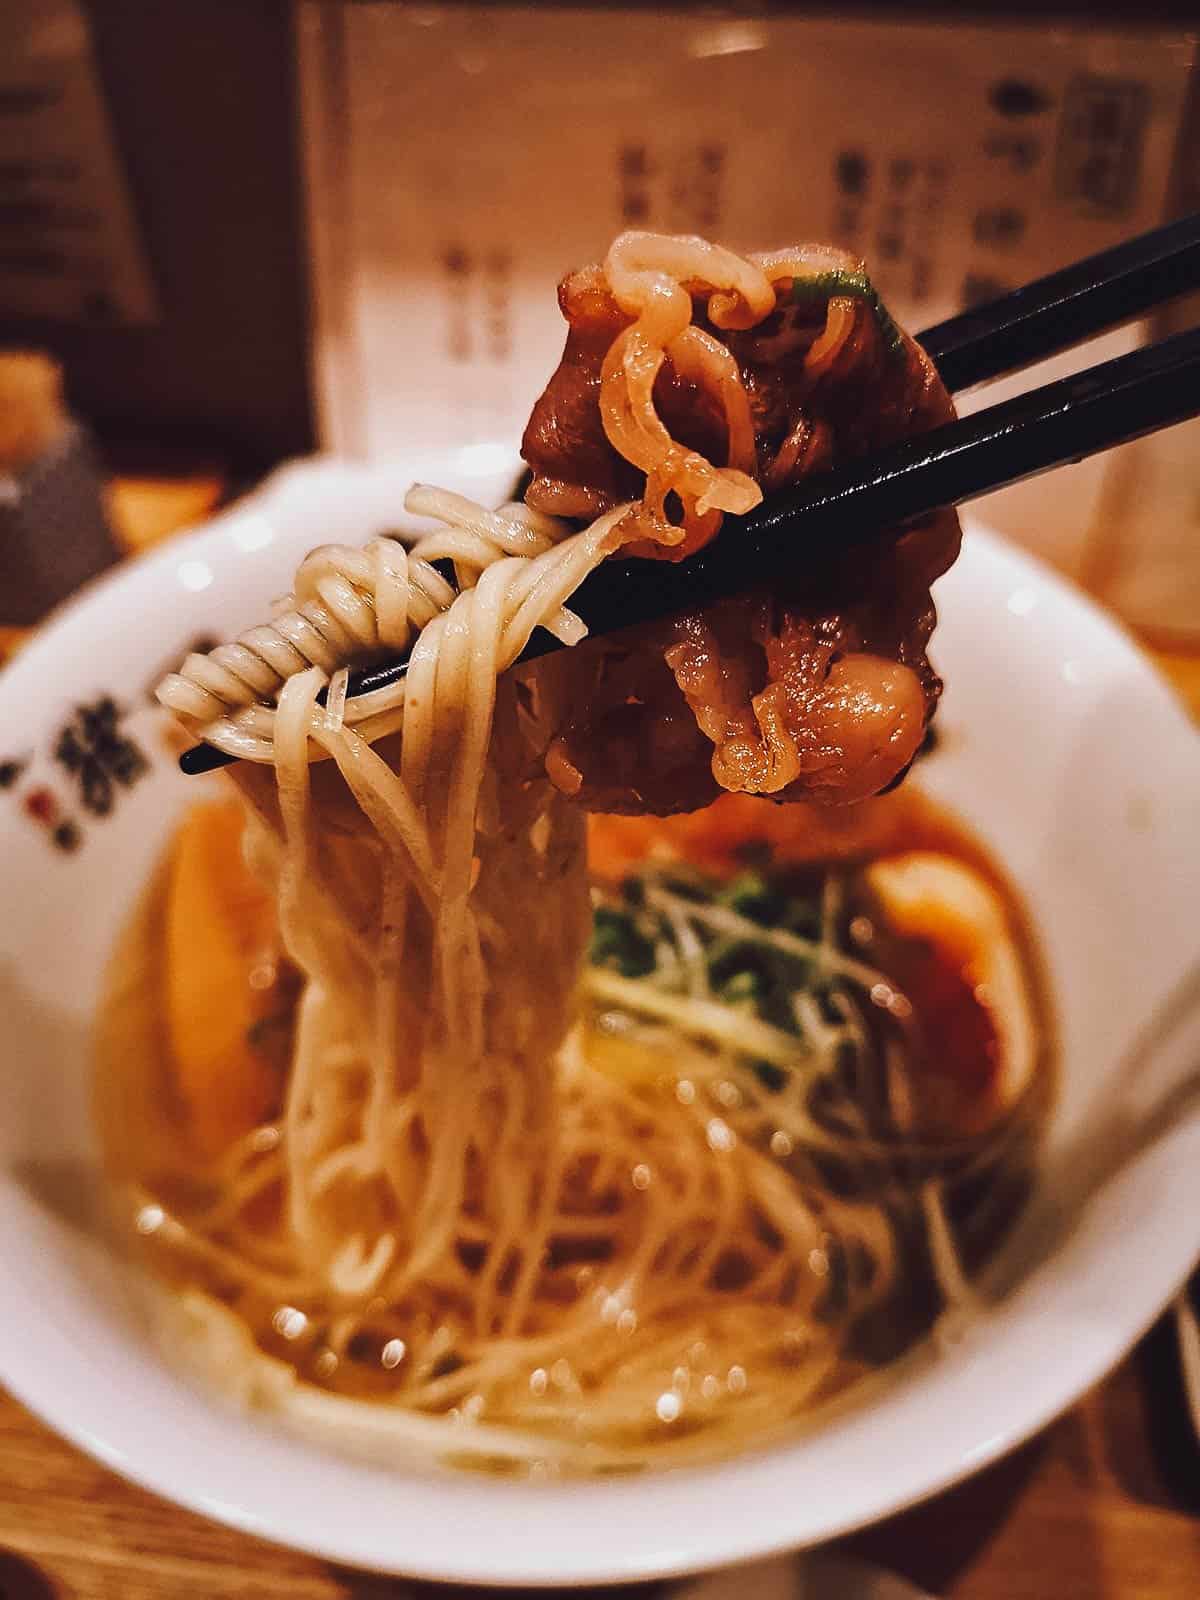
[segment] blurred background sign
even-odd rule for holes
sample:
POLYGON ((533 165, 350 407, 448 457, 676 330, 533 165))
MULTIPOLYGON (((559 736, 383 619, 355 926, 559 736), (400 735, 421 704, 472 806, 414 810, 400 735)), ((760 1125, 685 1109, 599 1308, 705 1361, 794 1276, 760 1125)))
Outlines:
POLYGON ((43 349, 62 364, 71 410, 91 422, 109 451, 140 460, 148 450, 218 457, 247 478, 313 443, 309 397, 305 243, 301 225, 292 0, 0 0, 0 259, 0 339, 0 345, 43 349))
MULTIPOLYGON (((566 267, 595 259, 624 226, 705 233, 737 247, 762 248, 815 237, 860 253, 891 308, 913 330, 1160 222, 1172 206, 1196 53, 1194 34, 1177 26, 828 17, 785 11, 725 17, 703 10, 301 4, 299 39, 315 322, 314 369, 322 437, 337 450, 374 457, 413 447, 514 441, 562 346, 553 288, 566 267)), ((1101 458, 1074 471, 1068 499, 1035 482, 988 500, 988 518, 1072 573, 1084 572, 1109 464, 1101 458)), ((1016 381, 1043 381, 1136 345, 1144 329, 1126 328, 1016 381)))
POLYGON ((143 323, 153 320, 157 311, 153 285, 116 150, 84 16, 76 0, 6 0, 0 11, 0 304, 9 312, 69 321, 143 323))
POLYGON ((623 226, 708 234, 741 249, 827 239, 863 255, 889 306, 915 328, 1159 222, 1166 209, 1194 47, 1188 35, 1161 29, 1137 35, 1102 28, 894 22, 782 15, 722 19, 703 11, 304 4, 300 37, 309 204, 316 249, 317 373, 328 437, 340 448, 375 456, 403 444, 473 443, 514 436, 562 346, 552 290, 564 267, 596 259, 623 226))

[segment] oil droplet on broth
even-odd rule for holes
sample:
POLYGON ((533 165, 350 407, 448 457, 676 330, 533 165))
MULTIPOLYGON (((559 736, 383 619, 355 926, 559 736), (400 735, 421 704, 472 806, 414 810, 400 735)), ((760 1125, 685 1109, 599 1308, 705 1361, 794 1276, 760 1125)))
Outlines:
POLYGON ((735 1147, 737 1141, 734 1132, 722 1118, 711 1118, 706 1127, 706 1139, 710 1149, 715 1153, 727 1153, 735 1147))
POLYGON ((296 1307, 282 1306, 277 1309, 272 1318, 272 1324, 276 1332, 282 1337, 288 1340, 295 1340, 302 1336, 308 1325, 308 1317, 296 1307))
POLYGON ((657 1399, 655 1409, 659 1420, 668 1424, 677 1420, 682 1410, 682 1402, 679 1395, 673 1391, 668 1391, 661 1394, 657 1399))
POLYGON ((602 1302, 600 1311, 601 1321, 608 1325, 616 1325, 624 1308, 620 1297, 615 1294, 606 1294, 602 1302))

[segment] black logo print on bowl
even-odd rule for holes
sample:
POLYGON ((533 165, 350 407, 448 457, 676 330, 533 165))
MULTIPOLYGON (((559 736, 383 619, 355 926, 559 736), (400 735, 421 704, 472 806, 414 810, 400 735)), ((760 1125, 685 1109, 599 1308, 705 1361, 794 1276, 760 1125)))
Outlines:
POLYGON ((29 756, 18 758, 8 758, 0 759, 0 791, 12 790, 20 779, 29 764, 29 756))
MULTIPOLYGON (((138 743, 121 728, 125 713, 112 696, 107 694, 76 708, 54 737, 50 747, 50 757, 69 782, 79 804, 92 816, 100 819, 111 814, 121 791, 129 789, 150 770, 150 764, 138 743)), ((0 757, 0 791, 14 794, 25 816, 39 826, 55 849, 68 854, 80 848, 85 835, 69 804, 47 782, 22 787, 32 765, 32 755, 25 753, 11 757, 0 757)))
POLYGON ((60 732, 54 748, 54 760, 75 779, 84 808, 96 817, 106 816, 112 811, 119 788, 130 788, 148 769, 148 763, 138 744, 120 731, 120 711, 112 696, 104 696, 91 705, 80 707, 72 719, 60 732))

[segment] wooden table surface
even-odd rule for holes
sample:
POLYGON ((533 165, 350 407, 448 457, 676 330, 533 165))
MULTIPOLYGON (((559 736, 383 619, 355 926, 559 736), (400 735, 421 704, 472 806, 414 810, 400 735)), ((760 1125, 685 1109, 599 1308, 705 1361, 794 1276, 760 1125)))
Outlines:
MULTIPOLYGON (((952 1600, 1193 1600, 1200 1595, 1200 1461, 1169 1388, 1171 1330, 1164 1322, 1108 1380, 1020 1452, 956 1489, 849 1542, 855 1551, 952 1600)), ((0 1600, 172 1600, 253 1596, 268 1600, 360 1600, 456 1594, 344 1571, 224 1529, 132 1487, 57 1438, 0 1390, 0 1600)), ((207 474, 191 482, 129 480, 117 486, 113 516, 130 545, 145 545, 209 508, 221 492, 219 475, 207 474)), ((1163 660, 1161 664, 1200 715, 1200 662, 1163 660)))

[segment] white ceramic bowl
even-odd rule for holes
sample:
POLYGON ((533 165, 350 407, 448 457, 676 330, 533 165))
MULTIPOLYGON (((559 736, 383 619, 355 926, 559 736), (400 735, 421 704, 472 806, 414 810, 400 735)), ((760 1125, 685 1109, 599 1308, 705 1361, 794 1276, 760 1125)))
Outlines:
POLYGON ((966 815, 1009 866, 1040 932, 1059 1019, 1063 1086, 1049 1141, 1044 1185, 1001 1263, 1014 1287, 950 1349, 925 1352, 870 1404, 785 1446, 709 1468, 632 1481, 543 1486, 372 1467, 324 1451, 218 1405, 160 1362, 141 1329, 127 1281, 103 1240, 88 1095, 88 1033, 105 957, 175 819, 198 789, 172 769, 148 695, 153 679, 198 635, 223 635, 258 618, 309 546, 394 526, 403 491, 413 476, 449 482, 485 499, 501 495, 514 470, 506 451, 482 449, 382 468, 300 464, 229 514, 91 588, 61 613, 0 680, 0 1284, 0 1379, 54 1427, 120 1473, 216 1519, 348 1564, 445 1580, 534 1585, 625 1580, 692 1571, 827 1539, 942 1488, 1008 1450, 1073 1401, 1122 1355, 1182 1282, 1200 1242, 1200 1119, 1183 1115, 1152 1129, 1152 1110, 1200 1056, 1187 995, 1200 949, 1200 741, 1146 661, 1111 622, 1032 562, 973 527, 960 563, 939 588, 938 660, 948 682, 939 747, 921 780, 966 815), (117 732, 137 742, 151 769, 126 787, 112 771, 122 752, 77 725, 75 771, 54 754, 77 710, 109 696, 124 709, 117 732), (79 828, 73 851, 56 846, 44 813, 79 828), (1112 1137, 1125 1137, 1118 1171, 1112 1137))

